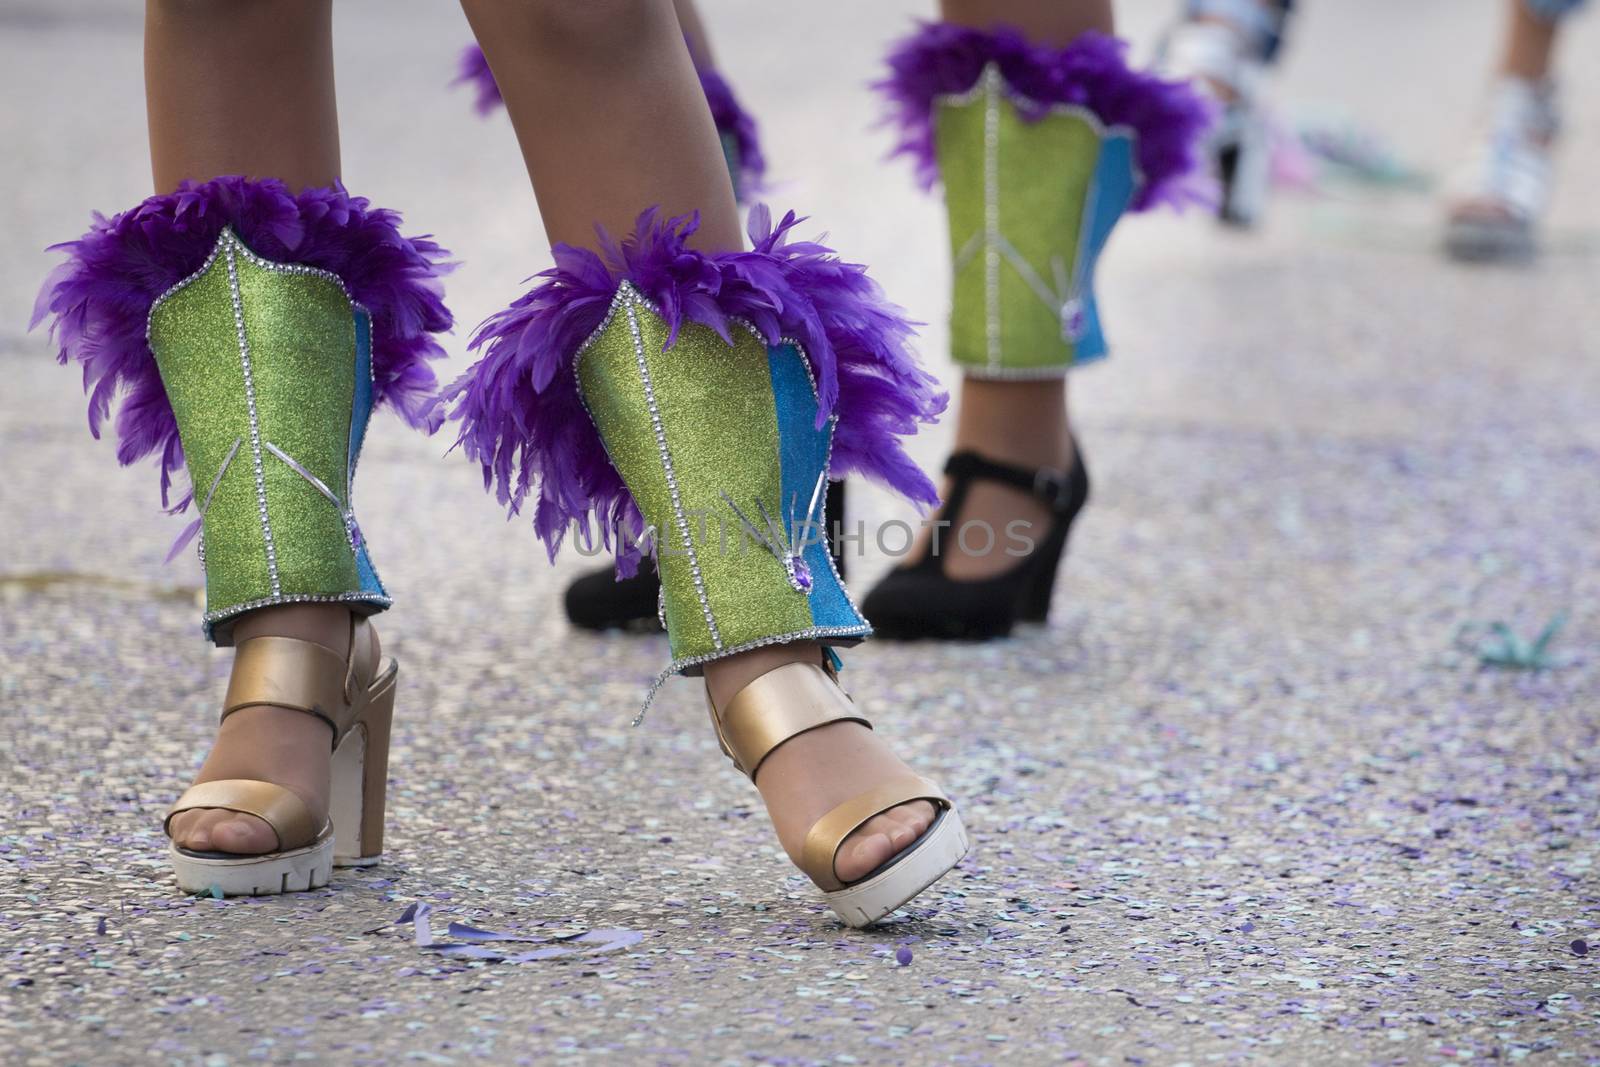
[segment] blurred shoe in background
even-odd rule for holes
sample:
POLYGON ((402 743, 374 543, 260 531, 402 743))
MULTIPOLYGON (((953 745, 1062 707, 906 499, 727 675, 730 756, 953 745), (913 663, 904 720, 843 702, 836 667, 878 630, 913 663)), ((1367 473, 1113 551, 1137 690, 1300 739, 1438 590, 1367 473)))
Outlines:
POLYGON ((1272 177, 1273 134, 1264 99, 1267 72, 1278 51, 1290 5, 1286 0, 1189 0, 1182 18, 1164 37, 1158 63, 1166 76, 1192 79, 1216 100, 1220 118, 1210 135, 1207 148, 1220 184, 1219 217, 1226 224, 1244 227, 1254 225, 1262 213, 1272 177))
POLYGON ((1551 153, 1560 128, 1554 86, 1548 79, 1538 82, 1505 75, 1494 85, 1488 119, 1454 185, 1447 212, 1444 249, 1455 259, 1474 261, 1526 258, 1535 251, 1537 227, 1548 203, 1551 183, 1551 153))

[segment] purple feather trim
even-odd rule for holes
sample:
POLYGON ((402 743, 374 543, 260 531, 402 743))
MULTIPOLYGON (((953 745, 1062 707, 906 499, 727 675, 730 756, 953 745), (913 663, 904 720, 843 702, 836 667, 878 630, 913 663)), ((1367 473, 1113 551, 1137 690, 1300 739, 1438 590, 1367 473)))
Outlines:
POLYGON ((480 116, 487 116, 503 104, 503 98, 484 54, 476 43, 467 45, 458 60, 457 77, 449 84, 454 85, 466 84, 472 86, 476 93, 475 109, 480 116))
POLYGON ((1106 126, 1128 126, 1136 135, 1135 150, 1143 181, 1132 206, 1138 211, 1163 203, 1178 207, 1210 198, 1199 143, 1214 119, 1211 106, 1185 82, 1164 80, 1128 67, 1123 41, 1089 31, 1061 49, 1030 43, 1019 30, 1001 25, 987 30, 932 21, 895 46, 887 58, 891 76, 873 86, 885 95, 900 136, 893 154, 911 156, 923 186, 931 186, 938 178, 933 109, 937 97, 965 92, 976 84, 986 64, 996 63, 1011 90, 1025 100, 1017 101, 1025 119, 1037 119, 1054 105, 1081 105, 1094 113, 1106 126))
MULTIPOLYGON (((184 466, 176 421, 146 339, 146 320, 153 301, 202 265, 225 227, 231 227, 250 249, 269 260, 311 265, 340 275, 354 299, 372 314, 372 359, 377 401, 395 409, 412 426, 432 431, 440 425, 436 405, 437 380, 428 362, 445 354, 431 335, 451 328, 453 319, 443 303, 440 276, 448 270, 447 252, 427 237, 404 238, 399 232, 400 216, 347 193, 341 185, 292 193, 282 182, 230 176, 199 183, 185 182, 174 193, 150 197, 134 209, 107 219, 96 212, 90 230, 78 240, 51 246, 69 257, 48 276, 35 303, 30 329, 52 315, 51 335, 59 347, 58 362, 82 364, 90 430, 96 438, 118 394, 125 396, 115 422, 119 461, 126 466, 152 453, 160 455, 162 506, 168 505, 171 474, 184 466)), ((182 511, 190 501, 187 494, 171 511, 182 511)))
POLYGON ((750 211, 752 251, 708 253, 686 247, 699 216, 661 218, 656 208, 639 215, 635 233, 619 245, 600 233, 601 253, 564 244, 553 249, 556 264, 532 290, 482 324, 470 344, 485 355, 444 393, 462 424, 458 444, 483 467, 486 487, 515 515, 537 484, 533 525, 554 558, 569 523, 593 544, 589 515, 596 516, 600 543, 617 551, 620 574, 632 573, 643 522, 582 404, 572 357, 603 321, 620 281, 629 280, 660 308, 672 329, 670 345, 684 322, 705 324, 730 340, 730 318, 749 320, 771 344, 788 335, 803 344, 817 382, 820 400, 817 425, 838 414, 831 469, 835 477, 858 471, 921 503, 936 503, 935 487, 904 452, 898 439, 940 415, 948 399, 909 351, 912 325, 858 264, 846 263, 822 243, 787 241, 799 219, 790 211, 775 228, 764 204, 750 211))
MULTIPOLYGON (((739 173, 734 176, 737 190, 744 196, 760 191, 766 170, 766 163, 760 147, 758 127, 753 117, 741 106, 727 81, 712 68, 696 68, 719 136, 731 139, 737 153, 739 173)), ((475 109, 480 116, 487 116, 504 103, 493 74, 481 49, 476 43, 464 48, 458 62, 457 75, 450 85, 471 85, 476 93, 475 109)))

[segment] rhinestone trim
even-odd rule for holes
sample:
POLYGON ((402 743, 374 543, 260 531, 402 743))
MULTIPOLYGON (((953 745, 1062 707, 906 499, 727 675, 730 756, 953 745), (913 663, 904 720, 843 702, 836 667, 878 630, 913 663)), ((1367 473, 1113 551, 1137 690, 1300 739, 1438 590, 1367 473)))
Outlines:
MULTIPOLYGON (((973 86, 964 92, 935 97, 935 105, 962 106, 981 103, 984 109, 984 230, 956 256, 957 269, 978 252, 973 243, 980 244, 984 256, 986 365, 981 370, 963 365, 963 371, 973 377, 998 380, 1039 380, 1063 377, 1070 368, 1008 368, 1003 365, 999 280, 1001 259, 1010 261, 1029 288, 1061 318, 1063 340, 1076 342, 1078 335, 1073 325, 1081 311, 1081 281, 1087 252, 1086 229, 1080 226, 1072 283, 1062 282, 1060 295, 1054 293, 1011 245, 999 228, 999 146, 1000 100, 1009 100, 1014 107, 1052 115, 1070 115, 1085 121, 1101 139, 1118 136, 1137 142, 1137 130, 1125 124, 1107 125, 1093 111, 1081 105, 1041 104, 1010 87, 996 62, 986 64, 973 86)), ((1135 189, 1145 183, 1136 158, 1132 163, 1135 189)), ((1099 191, 1097 184, 1091 183, 1088 202, 1091 210, 1099 191)))
POLYGON ((674 513, 674 519, 684 546, 695 590, 714 648, 721 651, 723 643, 706 590, 688 519, 684 509, 660 411, 654 390, 638 320, 636 300, 642 300, 642 295, 631 285, 624 283, 619 288, 619 294, 624 294, 624 308, 647 406, 674 513))
POLYGON ((999 139, 1001 75, 998 66, 990 63, 984 67, 981 79, 984 102, 984 238, 986 352, 990 369, 1002 366, 1001 335, 1000 287, 1001 241, 999 194, 999 139))
POLYGON ((197 510, 202 518, 209 509, 213 499, 227 470, 236 456, 243 443, 243 438, 236 438, 221 464, 214 478, 206 495, 204 502, 197 505, 197 510))
MULTIPOLYGON (((1074 116, 1086 121, 1100 137, 1124 136, 1136 142, 1138 138, 1137 128, 1127 124, 1108 125, 1091 108, 1078 104, 1042 103, 1018 91, 1005 81, 997 63, 988 63, 971 88, 961 92, 936 96, 933 105, 961 106, 983 101, 986 90, 985 82, 992 71, 1003 96, 1020 110, 1041 114, 1074 116)), ((1136 185, 1143 185, 1145 178, 1135 159, 1134 172, 1136 185)))
POLYGON ((213 480, 203 503, 196 503, 200 524, 196 538, 196 552, 199 563, 204 568, 206 559, 205 544, 204 518, 219 487, 224 475, 242 446, 243 438, 236 438, 234 443, 226 455, 213 480))
MULTIPOLYGON (((811 385, 814 397, 820 406, 820 394, 807 350, 797 338, 789 335, 782 335, 777 344, 793 346, 811 385)), ((860 619, 864 616, 838 571, 832 550, 831 537, 833 530, 829 529, 826 556, 830 572, 837 586, 843 594, 853 613, 860 619)), ((831 470, 832 453, 839 416, 830 416, 830 430, 823 468, 826 472, 831 470)), ((765 343, 765 339, 755 325, 747 320, 738 319, 734 320, 765 343)))
POLYGON ((336 594, 284 594, 247 602, 208 612, 203 617, 203 627, 206 638, 211 639, 215 625, 244 613, 266 607, 286 604, 305 603, 363 603, 386 609, 393 605, 390 596, 363 592, 349 592, 336 594))
MULTIPOLYGON (((202 277, 220 256, 224 256, 245 384, 255 481, 272 591, 272 596, 206 613, 202 618, 204 635, 210 640, 216 623, 262 607, 292 603, 368 603, 384 609, 393 604, 387 593, 354 592, 335 594, 282 594, 276 562, 276 554, 267 512, 262 447, 249 360, 249 348, 243 318, 242 297, 237 274, 237 260, 240 256, 256 267, 279 273, 313 276, 335 283, 350 304, 353 314, 365 316, 371 337, 371 311, 356 301, 344 279, 334 272, 304 264, 281 263, 259 256, 248 247, 231 226, 225 226, 204 261, 195 270, 168 288, 153 301, 146 318, 146 343, 153 353, 151 330, 156 311, 168 300, 202 277)), ((375 579, 376 567, 355 523, 352 507, 341 507, 347 534, 355 551, 366 548, 375 579)), ((347 498, 359 455, 359 449, 350 458, 347 473, 347 498)), ((197 549, 201 564, 205 565, 205 539, 202 525, 197 549)), ((337 500, 316 478, 310 480, 337 504, 337 500)), ((376 386, 374 362, 369 358, 369 380, 376 386)), ((280 456, 293 467, 299 467, 284 456, 280 456)))
MULTIPOLYGON (((722 647, 718 633, 715 653, 675 660, 657 676, 649 688, 642 707, 633 721, 634 727, 641 724, 660 687, 673 676, 703 663, 770 645, 825 638, 848 639, 853 643, 871 636, 872 627, 864 621, 859 625, 847 627, 815 627, 763 638, 732 648, 722 647)), ((637 332, 636 307, 642 307, 663 318, 661 310, 628 279, 620 282, 603 319, 574 352, 571 363, 575 376, 585 353, 609 327, 619 310, 625 311, 632 320, 636 357, 644 371, 642 341, 637 332)), ((817 383, 804 345, 796 338, 784 334, 776 344, 793 346, 810 381, 814 396, 818 396, 817 383)), ((840 577, 831 552, 826 553, 830 573, 858 618, 865 618, 840 577)), ((764 344, 771 344, 753 322, 736 316, 729 323, 745 330, 764 344)), ((698 590, 701 594, 703 609, 709 614, 697 565, 691 557, 698 590)), ((652 418, 658 430, 658 445, 665 440, 659 426, 659 413, 650 395, 652 418)), ((830 469, 834 435, 830 431, 824 469, 830 469)), ((598 433, 599 427, 580 388, 580 400, 598 433)), ((658 617, 665 630, 664 593, 658 600, 658 617)), ((669 484, 676 495, 675 477, 669 473, 669 484)), ((686 526, 687 520, 680 510, 676 518, 686 526)), ((836 428, 839 416, 835 415, 829 418, 836 428)), ((662 445, 664 461, 670 461, 662 445)))
POLYGON ((231 231, 225 230, 221 240, 228 242, 225 248, 227 274, 243 376, 248 417, 251 457, 271 592, 275 596, 281 595, 282 591, 268 509, 258 412, 256 407, 249 344, 242 306, 242 294, 238 278, 237 257, 231 231))
POLYGON ((1101 355, 1077 360, 1070 365, 1028 367, 1022 368, 994 367, 984 365, 956 363, 963 376, 979 380, 1034 381, 1066 378, 1074 369, 1100 361, 1108 352, 1101 355))
POLYGON ((293 471, 310 484, 326 499, 333 504, 340 516, 352 553, 357 555, 364 543, 352 509, 342 502, 328 486, 281 448, 270 441, 266 441, 263 446, 293 471))

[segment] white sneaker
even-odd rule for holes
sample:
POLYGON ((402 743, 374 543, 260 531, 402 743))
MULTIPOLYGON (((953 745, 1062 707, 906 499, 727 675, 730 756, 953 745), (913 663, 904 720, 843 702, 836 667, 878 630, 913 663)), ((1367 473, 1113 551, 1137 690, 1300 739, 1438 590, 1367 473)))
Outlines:
POLYGON ((1452 187, 1445 228, 1445 251, 1454 258, 1468 260, 1526 257, 1534 251, 1536 228, 1546 209, 1550 193, 1552 149, 1559 130, 1554 88, 1549 81, 1537 83, 1505 76, 1494 86, 1486 126, 1452 187))

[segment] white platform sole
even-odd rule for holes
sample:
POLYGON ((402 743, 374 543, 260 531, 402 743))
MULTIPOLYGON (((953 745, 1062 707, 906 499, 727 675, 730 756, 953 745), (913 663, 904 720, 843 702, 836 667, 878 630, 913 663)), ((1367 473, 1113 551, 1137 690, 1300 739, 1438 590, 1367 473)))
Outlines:
POLYGON ((225 897, 274 895, 320 888, 328 884, 333 868, 334 838, 330 827, 311 845, 285 852, 254 856, 205 855, 168 846, 179 888, 187 893, 203 894, 217 890, 225 897))
POLYGON ((901 907, 956 866, 969 849, 968 836, 956 811, 952 808, 944 811, 935 823, 910 850, 869 878, 840 890, 823 894, 828 905, 843 922, 854 928, 866 927, 901 907))

